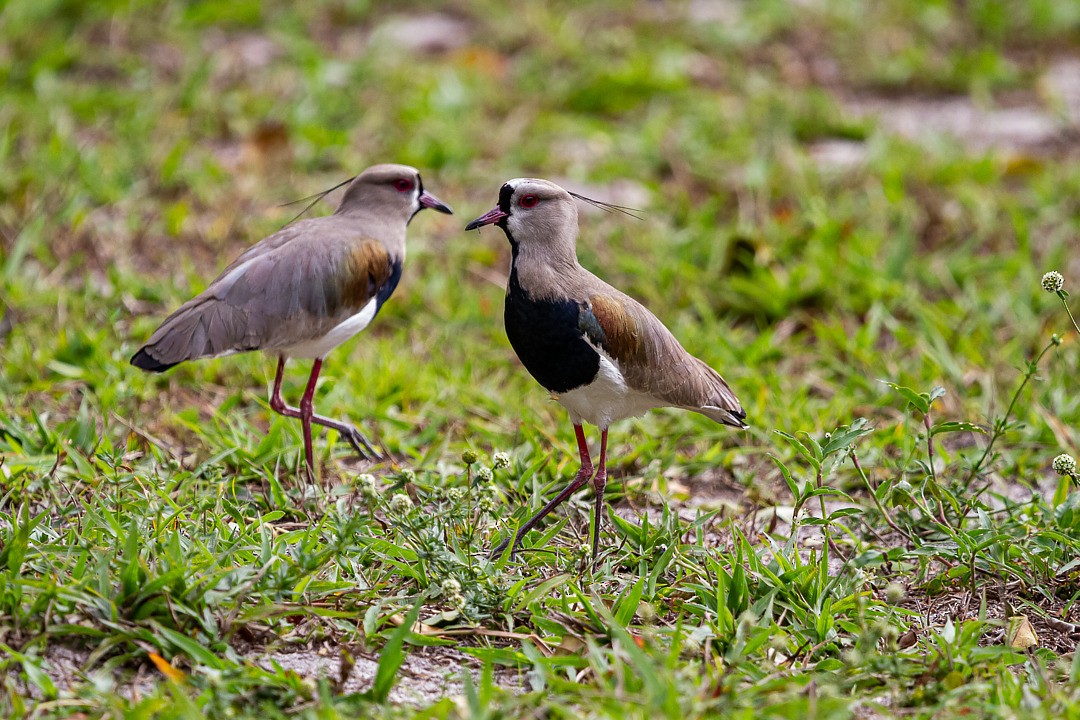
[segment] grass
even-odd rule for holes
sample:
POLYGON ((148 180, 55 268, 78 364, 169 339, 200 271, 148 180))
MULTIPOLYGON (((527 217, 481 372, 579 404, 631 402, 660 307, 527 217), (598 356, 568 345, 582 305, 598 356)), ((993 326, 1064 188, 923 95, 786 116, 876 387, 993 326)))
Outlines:
MULTIPOLYGON (((1068 152, 966 152, 958 142, 904 142, 844 108, 846 96, 968 95, 981 104, 1043 102, 1032 89, 1052 59, 1078 51, 1080 10, 1066 2, 745 3, 723 22, 694 19, 688 4, 454 2, 439 6, 462 24, 460 46, 408 50, 394 40, 393 21, 436 9, 429 3, 15 2, 0 9, 0 231, 0 713, 38 717, 706 717, 1061 717, 1080 712, 1077 622, 1080 493, 1050 469, 1054 456, 1080 452, 1079 329, 1039 278, 1054 268, 1076 287, 1079 173, 1068 152), (690 350, 721 370, 743 401, 754 428, 732 433, 702 418, 663 410, 613 428, 608 494, 616 507, 597 566, 587 563, 588 492, 529 535, 519 556, 488 561, 485 554, 577 470, 569 421, 517 364, 500 325, 507 246, 500 233, 463 234, 462 225, 490 207, 504 178, 536 174, 642 198, 645 221, 582 212, 581 261, 652 308, 690 350), (160 377, 140 374, 126 360, 160 320, 244 247, 286 222, 290 208, 277 207, 380 161, 410 162, 459 214, 415 219, 403 283, 370 329, 329 357, 316 401, 322 411, 360 421, 398 460, 362 467, 331 433, 316 440, 322 485, 302 481, 300 427, 268 410, 272 363, 259 354, 188 364, 160 377), (335 670, 320 680, 264 659, 300 649, 327 653, 335 670), (866 158, 843 170, 812 161, 818 141, 858 141, 866 158), (446 673, 452 689, 400 702, 410 688, 446 673), (421 656, 443 663, 429 678, 408 663, 421 656)), ((286 380, 286 398, 299 397, 307 370, 297 362, 286 380)))

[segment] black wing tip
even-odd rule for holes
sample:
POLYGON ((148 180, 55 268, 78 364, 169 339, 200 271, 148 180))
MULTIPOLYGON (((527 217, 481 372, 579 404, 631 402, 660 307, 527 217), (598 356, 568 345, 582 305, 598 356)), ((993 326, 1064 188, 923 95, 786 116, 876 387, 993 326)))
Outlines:
POLYGON ((721 420, 722 424, 738 429, 747 429, 751 426, 745 422, 746 413, 741 407, 737 410, 725 409, 725 415, 721 420))
POLYGON ((145 371, 152 372, 163 372, 177 365, 179 363, 163 363, 155 359, 148 353, 145 347, 139 350, 130 360, 130 364, 145 371))

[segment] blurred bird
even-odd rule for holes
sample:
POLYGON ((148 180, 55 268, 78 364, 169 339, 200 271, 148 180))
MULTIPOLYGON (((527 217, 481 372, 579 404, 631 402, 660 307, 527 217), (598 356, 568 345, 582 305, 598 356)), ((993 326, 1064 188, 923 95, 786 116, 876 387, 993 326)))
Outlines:
POLYGON ((451 215, 451 208, 424 190, 418 170, 403 165, 385 164, 370 167, 350 180, 339 206, 331 216, 304 220, 281 229, 240 254, 206 289, 170 315, 131 359, 132 366, 159 373, 185 361, 259 350, 277 357, 277 369, 269 405, 277 414, 301 419, 308 471, 314 472, 311 423, 337 430, 363 458, 378 458, 378 454, 357 427, 313 413, 313 398, 324 358, 330 351, 367 327, 398 284, 404 259, 407 224, 421 209, 430 208, 451 215), (280 392, 287 358, 312 358, 314 362, 299 408, 286 405, 280 392))
MULTIPOLYGON (((510 342, 526 369, 569 412, 575 431, 582 466, 573 481, 520 528, 514 538, 512 552, 518 548, 524 535, 550 512, 591 479, 595 495, 592 553, 596 559, 604 501, 608 428, 613 421, 640 415, 652 408, 673 407, 691 410, 726 425, 745 429, 745 411, 722 377, 700 360, 687 352, 665 326, 643 306, 580 266, 575 253, 579 222, 574 198, 623 213, 629 209, 602 203, 570 193, 549 181, 519 177, 502 185, 497 207, 466 225, 466 231, 492 224, 502 228, 511 246, 512 258, 504 309, 505 329, 510 342), (594 471, 581 423, 586 421, 601 427, 601 441, 598 466, 594 471)), ((492 551, 493 556, 501 555, 510 541, 509 537, 492 551)))

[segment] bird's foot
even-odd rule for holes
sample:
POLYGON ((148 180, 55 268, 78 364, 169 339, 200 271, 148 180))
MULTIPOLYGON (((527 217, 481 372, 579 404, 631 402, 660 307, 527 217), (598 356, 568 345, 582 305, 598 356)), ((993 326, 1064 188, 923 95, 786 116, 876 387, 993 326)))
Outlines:
POLYGON ((360 430, 353 426, 346 426, 340 431, 343 436, 351 445, 361 459, 369 461, 379 461, 385 459, 383 454, 375 450, 371 443, 360 430))

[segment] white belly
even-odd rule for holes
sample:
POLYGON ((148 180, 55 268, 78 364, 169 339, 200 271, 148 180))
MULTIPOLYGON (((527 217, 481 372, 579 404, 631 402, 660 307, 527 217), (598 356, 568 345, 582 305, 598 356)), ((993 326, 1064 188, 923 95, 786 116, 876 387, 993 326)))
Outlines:
POLYGON ((360 311, 333 328, 325 336, 284 348, 271 351, 275 355, 283 355, 287 357, 311 359, 325 357, 329 352, 367 327, 374 317, 377 310, 377 301, 373 298, 360 311))
POLYGON ((641 415, 649 410, 664 405, 651 396, 629 388, 617 366, 606 354, 600 352, 600 366, 595 379, 589 384, 554 396, 568 411, 574 424, 579 424, 584 421, 606 429, 613 421, 641 415))

